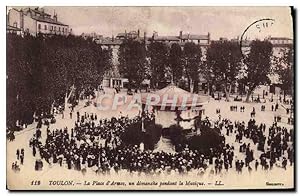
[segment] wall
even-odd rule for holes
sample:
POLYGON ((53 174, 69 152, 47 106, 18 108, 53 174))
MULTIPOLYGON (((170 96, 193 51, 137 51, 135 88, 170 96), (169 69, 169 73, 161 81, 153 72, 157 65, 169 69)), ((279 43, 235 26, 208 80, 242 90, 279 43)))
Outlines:
POLYGON ((209 44, 209 40, 207 40, 201 39, 200 42, 200 44, 209 44))
POLYGON ((66 26, 54 24, 43 22, 37 21, 37 25, 36 27, 38 30, 39 32, 47 34, 54 34, 67 35, 69 34, 69 30, 68 26, 66 26), (39 25, 41 25, 41 29, 37 28, 39 27, 39 25), (47 27, 46 31, 45 29, 45 24, 47 27), (51 26, 54 29, 52 30, 51 31, 51 26), (56 31, 53 30, 56 28, 56 31), (61 30, 64 29, 64 32, 61 30), (60 32, 59 30, 60 27, 60 32))
POLYGON ((22 14, 18 11, 14 9, 10 9, 12 10, 9 10, 8 17, 8 25, 13 26, 15 26, 14 23, 17 23, 17 26, 15 27, 20 28, 21 28, 21 15, 19 14, 22 14))
POLYGON ((292 44, 293 42, 293 40, 279 39, 281 40, 271 40, 270 42, 273 44, 292 44))
POLYGON ((28 15, 24 15, 24 31, 29 33, 34 36, 36 36, 37 31, 36 22, 36 21, 31 18, 29 14, 28 15))

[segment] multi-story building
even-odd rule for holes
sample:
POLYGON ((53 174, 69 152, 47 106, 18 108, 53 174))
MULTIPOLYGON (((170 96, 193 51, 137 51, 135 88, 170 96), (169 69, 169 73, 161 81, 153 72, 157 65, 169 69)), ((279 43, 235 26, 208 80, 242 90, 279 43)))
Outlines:
MULTIPOLYGON (((293 47, 293 39, 292 39, 285 37, 270 37, 269 36, 268 41, 272 43, 273 47, 273 56, 277 57, 278 58, 282 58, 288 50, 292 49, 293 47)), ((269 91, 272 93, 279 94, 281 90, 281 82, 279 81, 279 77, 277 74, 273 74, 269 76, 269 77, 271 81, 271 86, 270 84, 269 91)), ((276 65, 277 64, 272 64, 272 67, 275 67, 276 65)))
POLYGON ((152 41, 163 42, 172 44, 173 43, 178 43, 183 46, 186 42, 195 42, 193 43, 198 44, 201 46, 208 46, 210 43, 210 33, 209 33, 206 35, 192 34, 188 33, 184 34, 182 33, 184 32, 180 31, 178 36, 159 36, 157 32, 154 32, 152 38, 149 40, 152 41))
MULTIPOLYGON (((279 58, 283 56, 285 52, 293 47, 293 39, 292 39, 285 37, 272 37, 270 36, 264 39, 268 41, 272 44, 272 55, 275 57, 279 58)), ((261 91, 268 91, 271 93, 279 94, 280 92, 280 83, 278 75, 275 73, 273 73, 268 75, 271 82, 271 86, 264 86, 260 87, 261 91)), ((230 41, 237 42, 241 47, 241 52, 243 52, 243 54, 249 54, 251 48, 250 48, 252 40, 243 40, 241 41, 238 37, 237 39, 233 39, 230 41)), ((273 69, 277 66, 276 63, 278 62, 274 61, 273 60, 271 65, 273 69)))
POLYGON ((69 35, 72 31, 73 30, 68 27, 70 26, 62 23, 63 22, 58 21, 58 17, 57 14, 51 15, 45 12, 43 8, 38 8, 38 7, 33 9, 31 8, 20 9, 20 10, 13 8, 9 10, 7 18, 7 31, 10 32, 16 32, 20 31, 22 34, 27 33, 31 35, 35 36, 40 33, 50 35, 69 35))
POLYGON ((102 49, 111 49, 112 53, 112 61, 113 67, 112 72, 108 73, 104 80, 103 85, 112 87, 116 85, 117 86, 123 87, 127 80, 127 79, 121 77, 118 71, 118 64, 119 66, 118 57, 118 53, 120 45, 124 42, 125 39, 133 39, 144 43, 146 48, 148 47, 150 43, 155 42, 163 42, 169 45, 173 43, 177 43, 183 48, 184 44, 188 42, 193 42, 196 44, 200 45, 203 57, 204 59, 206 54, 207 48, 210 43, 210 32, 206 35, 200 35, 188 34, 190 33, 184 34, 180 30, 179 35, 171 36, 160 36, 155 31, 151 37, 148 37, 145 31, 142 37, 140 31, 141 30, 127 32, 126 29, 124 33, 118 33, 116 37, 112 36, 113 37, 100 37, 94 40, 100 45, 101 45, 102 49))
POLYGON ((92 33, 82 33, 81 36, 83 38, 86 40, 90 38, 91 39, 94 41, 96 40, 100 40, 103 39, 103 35, 98 34, 94 32, 92 33))
POLYGON ((273 47, 287 47, 292 45, 293 44, 293 40, 289 38, 285 37, 270 37, 268 40, 272 43, 273 47))
POLYGON ((113 37, 103 37, 95 39, 95 42, 101 45, 102 49, 107 49, 111 50, 112 54, 112 69, 106 73, 103 82, 102 86, 113 87, 118 86, 122 88, 125 86, 128 81, 126 78, 122 78, 118 70, 119 63, 118 58, 118 54, 120 45, 124 42, 125 39, 132 39, 140 41, 144 41, 145 44, 147 41, 146 33, 144 33, 144 37, 140 37, 140 31, 133 31, 127 32, 126 29, 124 33, 118 33, 116 37, 112 36, 113 37))

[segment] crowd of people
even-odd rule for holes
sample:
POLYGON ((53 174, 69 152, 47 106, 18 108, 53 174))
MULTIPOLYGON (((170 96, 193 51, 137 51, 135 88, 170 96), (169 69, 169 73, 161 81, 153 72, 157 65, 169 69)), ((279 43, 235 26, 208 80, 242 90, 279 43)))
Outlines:
POLYGON ((23 148, 21 149, 17 149, 16 152, 16 159, 12 164, 12 170, 16 172, 20 171, 20 165, 18 164, 18 160, 22 166, 24 163, 25 152, 23 148))
MULTIPOLYGON (((216 112, 219 117, 217 121, 213 121, 207 118, 201 122, 206 126, 213 127, 222 137, 231 138, 235 138, 233 144, 227 141, 217 148, 212 148, 208 151, 191 150, 188 145, 174 153, 168 153, 161 151, 144 150, 140 145, 128 145, 123 142, 121 136, 127 127, 135 123, 141 123, 142 119, 152 121, 156 118, 153 113, 142 116, 137 116, 131 119, 127 117, 113 117, 109 119, 99 119, 96 114, 81 114, 77 110, 75 123, 73 128, 67 127, 60 129, 50 130, 49 125, 52 121, 44 123, 47 127, 45 142, 42 142, 42 135, 41 128, 43 123, 39 122, 35 133, 29 142, 29 146, 32 150, 32 154, 36 159, 35 166, 35 170, 42 170, 45 163, 51 165, 55 164, 85 173, 89 168, 96 173, 106 174, 113 171, 117 173, 121 170, 126 170, 130 172, 134 172, 152 174, 158 174, 162 172, 171 172, 186 173, 192 170, 197 170, 201 175, 209 169, 209 174, 218 174, 231 169, 241 174, 245 169, 251 173, 253 169, 271 170, 274 166, 286 169, 288 164, 293 165, 294 161, 293 129, 288 129, 279 125, 281 117, 275 116, 273 124, 267 128, 265 123, 257 124, 255 118, 256 111, 254 107, 249 109, 251 119, 247 122, 241 121, 232 121, 221 116, 221 109, 217 107, 216 112)), ((12 163, 12 168, 15 172, 20 170, 19 161, 21 165, 24 163, 24 149, 17 149, 16 155, 18 160, 12 163)), ((230 112, 245 112, 245 105, 230 105, 230 112)), ((277 111, 280 105, 277 103, 271 106, 271 111, 277 111)), ((70 114, 70 119, 75 118, 74 107, 72 107, 70 114)), ((265 111, 266 107, 262 103, 260 111, 265 111)), ((292 104, 288 99, 285 103, 292 104)), ((288 107, 286 113, 290 112, 288 107)), ((119 89, 115 89, 117 94, 119 89)), ((257 100, 261 100, 258 96, 257 100)))
MULTIPOLYGON (((238 106, 237 105, 234 105, 230 106, 230 111, 232 111, 237 112, 238 110, 238 106)), ((245 106, 240 106, 239 109, 240 107, 240 112, 245 112, 245 106)))
MULTIPOLYGON (((284 127, 280 127, 276 122, 267 130, 266 125, 262 123, 258 125, 252 117, 247 123, 218 118, 220 119, 216 122, 210 121, 208 118, 202 122, 218 128, 219 133, 227 136, 236 138, 235 143, 239 143, 239 152, 243 155, 238 155, 233 144, 225 143, 219 148, 213 148, 208 152, 204 153, 196 150, 191 150, 188 145, 180 151, 174 153, 156 152, 149 150, 145 150, 136 145, 127 145, 123 143, 120 137, 128 125, 142 121, 140 116, 130 119, 127 117, 123 117, 107 119, 98 119, 96 114, 87 114, 81 115, 77 111, 77 118, 74 128, 68 128, 51 130, 47 128, 47 137, 44 144, 40 141, 41 134, 38 128, 29 144, 32 149, 32 155, 36 157, 39 161, 36 165, 41 165, 41 160, 45 161, 49 164, 56 164, 85 173, 88 168, 97 173, 109 173, 113 171, 117 173, 121 170, 126 170, 130 172, 139 172, 152 173, 171 172, 186 173, 192 170, 196 170, 203 174, 210 167, 210 173, 218 174, 233 168, 240 174, 246 168, 250 173, 254 167, 256 171, 259 165, 264 169, 272 169, 275 164, 279 167, 286 168, 288 159, 291 165, 294 163, 292 142, 293 136, 293 131, 284 127), (261 151, 259 158, 254 155, 254 151, 261 151), (252 139, 253 145, 249 144, 252 139)), ((155 118, 152 113, 146 118, 155 118)), ((36 170, 40 170, 42 167, 36 166, 36 170)))
POLYGON ((223 119, 219 124, 221 129, 225 127, 227 137, 235 133, 235 142, 242 143, 240 146, 239 152, 245 153, 245 166, 249 166, 249 163, 253 161, 255 156, 253 156, 254 150, 262 152, 258 160, 260 161, 256 160, 255 167, 257 170, 258 163, 265 169, 272 169, 274 164, 282 166, 280 167, 286 168, 287 160, 289 160, 291 166, 294 161, 293 133, 293 129, 288 130, 287 128, 279 126, 277 122, 274 122, 267 132, 266 128, 266 124, 262 123, 258 124, 257 125, 255 119, 250 119, 246 125, 244 121, 240 122, 236 121, 234 123, 227 119, 223 119), (257 143, 257 148, 251 148, 250 143, 241 142, 247 140, 252 140, 255 147, 257 143))

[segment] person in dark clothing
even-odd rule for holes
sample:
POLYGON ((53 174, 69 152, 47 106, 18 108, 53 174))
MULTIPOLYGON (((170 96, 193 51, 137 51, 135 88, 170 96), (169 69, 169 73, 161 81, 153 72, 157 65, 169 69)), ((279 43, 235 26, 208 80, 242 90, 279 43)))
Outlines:
POLYGON ((257 161, 256 159, 255 166, 255 170, 256 172, 259 165, 258 159, 257 161))
POLYGON ((20 156, 20 150, 18 148, 16 152, 17 160, 19 160, 20 156))
POLYGON ((287 160, 284 156, 282 163, 282 167, 286 170, 287 162, 287 160))
POLYGON ((36 147, 34 145, 32 148, 33 155, 35 158, 36 154, 36 147))
POLYGON ((24 155, 22 153, 20 156, 20 162, 22 166, 24 162, 24 155))

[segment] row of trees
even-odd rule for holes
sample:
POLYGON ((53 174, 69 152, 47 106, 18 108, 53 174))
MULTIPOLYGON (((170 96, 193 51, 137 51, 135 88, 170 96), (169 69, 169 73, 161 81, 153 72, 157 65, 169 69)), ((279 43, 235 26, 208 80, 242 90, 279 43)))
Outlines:
POLYGON ((294 83, 294 50, 292 46, 288 46, 290 47, 282 48, 281 50, 281 54, 280 58, 276 58, 275 60, 276 67, 275 65, 274 71, 277 73, 282 84, 281 87, 283 91, 284 89, 284 96, 287 94, 294 95, 293 89, 294 83))
POLYGON ((71 35, 67 37, 59 36, 45 37, 41 35, 34 37, 27 35, 23 37, 12 34, 7 34, 7 126, 10 128, 14 127, 17 121, 21 121, 21 123, 32 123, 34 113, 37 117, 41 114, 51 114, 54 105, 63 105, 69 99, 78 99, 81 92, 88 92, 101 83, 105 70, 107 70, 111 64, 111 51, 107 50, 102 50, 100 46, 95 43, 91 40, 84 40, 83 38, 77 37, 71 35))
MULTIPOLYGON (((177 43, 170 45, 160 42, 153 42, 146 46, 143 42, 127 39, 121 45, 119 49, 119 69, 121 74, 128 79, 130 88, 140 88, 144 79, 150 79, 152 88, 161 88, 171 81, 181 87, 198 92, 200 75, 208 81, 208 90, 213 90, 212 86, 221 86, 228 99, 231 86, 237 82, 242 85, 248 87, 248 100, 250 95, 257 86, 269 82, 269 75, 273 72, 277 73, 282 84, 282 88, 285 92, 292 93, 293 77, 293 51, 291 47, 285 49, 280 57, 274 57, 271 44, 266 41, 253 41, 250 46, 250 54, 242 56, 238 43, 226 41, 222 42, 212 42, 204 52, 198 44, 187 42, 182 46, 177 43)), ((68 100, 78 98, 82 92, 89 93, 102 82, 104 73, 111 68, 112 51, 103 49, 90 39, 85 39, 71 35, 67 37, 59 36, 45 37, 41 35, 34 37, 28 35, 21 37, 14 34, 7 34, 7 121, 8 127, 14 126, 17 120, 27 123, 32 122, 34 113, 38 116, 39 114, 50 114, 54 105, 65 105, 68 100)))
POLYGON ((187 89, 198 93, 200 76, 207 80, 208 93, 212 86, 220 86, 223 90, 228 100, 232 86, 238 83, 240 86, 247 87, 247 102, 249 98, 257 86, 270 83, 269 75, 277 73, 282 84, 287 92, 292 88, 293 52, 293 48, 287 48, 283 56, 273 56, 273 47, 270 42, 256 40, 251 42, 249 54, 243 55, 238 42, 224 41, 212 42, 208 47, 206 51, 202 51, 200 45, 190 42, 185 43, 183 47, 178 43, 174 43, 170 45, 163 42, 152 42, 146 48, 145 43, 129 39, 124 41, 119 50, 120 73, 129 79, 129 85, 136 88, 140 87, 144 79, 150 79, 151 88, 161 88, 167 83, 171 81, 179 86, 184 87, 183 83, 187 83, 187 89))
POLYGON ((153 42, 146 48, 144 43, 137 41, 128 39, 123 42, 119 49, 119 53, 120 73, 129 80, 129 85, 138 89, 144 79, 150 79, 150 84, 152 88, 160 88, 165 85, 168 81, 172 81, 179 86, 183 75, 185 75, 189 84, 189 86, 193 84, 196 91, 198 88, 198 82, 193 82, 199 80, 199 71, 202 66, 202 54, 200 46, 193 43, 185 43, 183 50, 179 44, 173 44, 170 48, 167 44, 160 42, 153 42))

